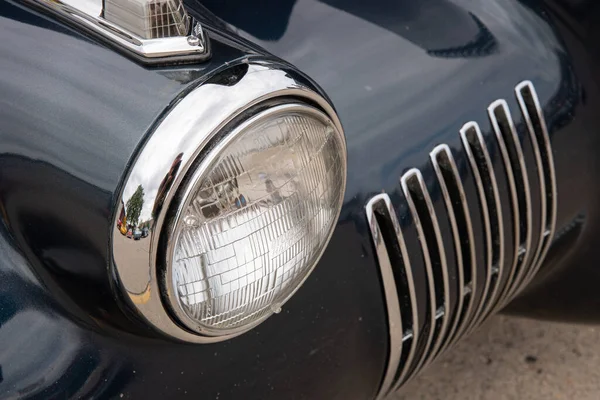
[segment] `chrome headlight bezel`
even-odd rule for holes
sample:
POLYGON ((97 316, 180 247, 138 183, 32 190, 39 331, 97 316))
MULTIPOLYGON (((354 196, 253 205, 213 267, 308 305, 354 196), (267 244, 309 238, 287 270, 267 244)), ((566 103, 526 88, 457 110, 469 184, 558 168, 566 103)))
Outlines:
MULTIPOLYGON (((259 324, 262 320, 224 335, 215 336, 192 328, 194 324, 180 323, 186 319, 176 312, 168 298, 170 285, 165 285, 164 280, 169 278, 165 268, 164 245, 160 240, 163 232, 173 226, 169 212, 173 201, 178 201, 177 194, 186 175, 198 160, 205 155, 207 146, 214 146, 223 130, 257 106, 281 99, 284 104, 290 104, 294 107, 305 104, 322 112, 344 136, 342 126, 332 106, 307 79, 290 68, 270 63, 255 62, 239 66, 248 70, 235 83, 227 85, 209 79, 179 99, 158 124, 136 156, 123 185, 114 217, 111 244, 114 261, 112 265, 117 288, 136 312, 159 332, 176 339, 197 343, 212 343, 232 338, 259 324), (145 200, 151 203, 156 211, 147 238, 148 247, 146 256, 138 241, 123 242, 117 223, 119 216, 123 213, 126 201, 125 194, 130 193, 139 185, 149 169, 153 170, 154 181, 163 182, 161 190, 147 193, 145 200), (175 138, 172 132, 179 132, 175 138)), ((346 142, 342 139, 344 164, 346 164, 346 142)))

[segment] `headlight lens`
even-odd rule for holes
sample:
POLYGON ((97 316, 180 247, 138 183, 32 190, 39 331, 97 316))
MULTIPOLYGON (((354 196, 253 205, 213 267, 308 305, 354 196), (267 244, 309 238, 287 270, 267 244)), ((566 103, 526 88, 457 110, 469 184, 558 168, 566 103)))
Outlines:
POLYGON ((251 117, 221 139, 188 176, 175 212, 166 252, 166 285, 171 308, 182 323, 194 331, 209 335, 222 335, 250 328, 274 313, 296 290, 315 266, 333 231, 342 203, 346 173, 345 145, 342 134, 325 114, 312 106, 301 104, 288 104, 272 107, 251 117))

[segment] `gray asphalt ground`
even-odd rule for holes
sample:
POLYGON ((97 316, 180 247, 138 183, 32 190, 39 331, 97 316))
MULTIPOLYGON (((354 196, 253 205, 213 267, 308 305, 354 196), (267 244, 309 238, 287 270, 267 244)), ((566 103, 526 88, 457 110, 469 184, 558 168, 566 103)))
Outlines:
POLYGON ((600 400, 600 327, 558 324, 511 317, 499 316, 493 318, 477 331, 440 358, 417 378, 387 400, 440 399, 449 400, 462 399, 516 399, 520 400, 541 399, 600 400))

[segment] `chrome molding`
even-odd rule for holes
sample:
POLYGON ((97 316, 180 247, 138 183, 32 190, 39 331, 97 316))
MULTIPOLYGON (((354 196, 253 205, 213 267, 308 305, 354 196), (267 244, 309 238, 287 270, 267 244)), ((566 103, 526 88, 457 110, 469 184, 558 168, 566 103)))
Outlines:
MULTIPOLYGON (((413 219, 421 246, 430 293, 430 326, 428 338, 421 357, 405 380, 411 379, 423 366, 428 365, 437 353, 444 339, 448 326, 450 312, 449 307, 449 282, 447 266, 443 244, 438 222, 428 190, 421 173, 417 168, 408 171, 401 177, 400 182, 413 219), (416 206, 417 201, 424 204, 431 219, 431 225, 435 239, 433 243, 428 243, 424 229, 422 219, 416 206), (432 260, 430 247, 437 246, 437 255, 439 259, 439 274, 434 270, 432 260), (435 288, 439 285, 442 289, 442 294, 435 288)), ((394 390, 403 382, 399 381, 394 390)))
POLYGON ((110 244, 113 254, 111 269, 116 288, 121 292, 133 310, 160 333, 182 341, 198 343, 208 343, 220 341, 239 335, 242 331, 224 336, 212 337, 195 334, 177 324, 161 298, 160 276, 157 266, 157 253, 160 237, 165 227, 167 211, 185 175, 210 140, 230 122, 258 103, 281 97, 292 97, 318 106, 343 133, 341 124, 330 104, 303 80, 295 78, 296 74, 291 70, 271 64, 255 62, 247 65, 247 71, 231 86, 205 82, 177 101, 155 128, 134 160, 119 194, 114 217, 110 244), (153 217, 147 239, 136 241, 124 238, 117 225, 118 217, 123 214, 126 202, 139 185, 143 185, 146 192, 144 199, 151 207, 153 217))
POLYGON ((476 315, 467 331, 467 334, 480 323, 490 310, 495 301, 503 271, 504 257, 504 231, 502 213, 498 192, 496 176, 484 139, 478 124, 474 122, 469 122, 462 127, 460 133, 461 139, 475 179, 479 196, 479 203, 482 209, 485 233, 487 274, 482 299, 477 309, 476 315), (481 153, 476 156, 476 152, 481 153))
POLYGON ((380 264, 380 271, 383 283, 389 321, 390 343, 390 354, 387 368, 381 388, 380 393, 384 395, 388 394, 396 376, 398 381, 403 381, 408 371, 407 367, 401 368, 400 364, 402 354, 406 351, 405 366, 411 365, 416 351, 417 339, 419 335, 419 324, 416 303, 416 297, 413 277, 407 250, 402 231, 388 195, 384 193, 372 198, 366 205, 366 212, 370 230, 375 244, 375 248, 380 264), (393 227, 394 237, 390 240, 395 240, 400 249, 402 260, 401 265, 392 265, 376 214, 377 207, 382 207, 393 227), (402 323, 403 313, 400 307, 399 292, 394 279, 394 268, 402 270, 406 277, 408 289, 408 300, 411 308, 410 319, 409 323, 402 323), (405 339, 411 337, 410 344, 406 350, 404 347, 405 339))
POLYGON ((526 250, 531 248, 532 235, 531 190, 527 173, 524 154, 516 130, 515 125, 506 101, 502 99, 494 102, 488 107, 488 115, 498 142, 507 175, 513 211, 513 219, 514 251, 512 264, 508 282, 501 294, 498 305, 501 306, 512 297, 512 289, 516 282, 522 281, 531 252, 526 250), (521 235, 521 230, 524 230, 525 235, 521 235))
MULTIPOLYGON (((397 345, 388 367, 380 393, 382 397, 399 388, 447 348, 477 327, 491 314, 506 305, 533 279, 548 252, 556 227, 557 200, 556 179, 550 139, 537 95, 531 81, 523 81, 516 86, 515 93, 527 132, 520 138, 506 100, 499 99, 491 103, 486 111, 493 131, 485 136, 476 121, 469 121, 459 131, 461 149, 452 149, 446 144, 437 145, 428 156, 439 186, 445 212, 434 211, 430 190, 420 170, 413 167, 400 177, 400 188, 404 194, 402 209, 408 214, 400 220, 411 222, 417 233, 419 249, 409 249, 423 257, 426 281, 428 319, 424 325, 430 327, 413 333, 412 344, 418 346, 410 351, 410 357, 403 357, 405 349, 397 345), (457 303, 453 310, 449 309, 449 270, 453 265, 457 271, 457 303), (508 203, 501 204, 498 180, 506 178, 508 203), (467 198, 463 182, 470 177, 474 185, 474 197, 467 198), (439 223, 445 217, 450 227, 449 237, 442 237, 439 223), (527 170, 536 169, 540 184, 533 188, 527 170), (454 158, 460 151, 468 170, 460 171, 454 158), (523 147, 524 140, 530 141, 533 157, 526 159, 523 147), (446 259, 444 246, 453 246, 455 259, 446 259), (540 209, 541 217, 539 227, 533 225, 533 212, 540 209), (477 253, 484 261, 484 268, 477 269, 477 253), (481 232, 475 232, 473 220, 481 222, 481 232), (476 235, 482 235, 482 245, 479 249, 475 243, 476 235), (532 190, 539 190, 540 199, 534 203, 532 190), (539 239, 534 242, 533 235, 539 229, 539 239), (492 163, 491 152, 500 158, 492 163), (512 222, 505 225, 503 214, 512 222), (475 200, 479 207, 471 209, 475 200)), ((407 276, 412 267, 399 223, 388 196, 384 193, 377 195, 368 202, 366 211, 386 292, 386 301, 400 302, 401 289, 384 281, 394 278, 394 267, 388 260, 400 258, 404 260, 402 267, 407 276), (401 245, 391 247, 385 232, 379 229, 382 224, 394 224, 396 239, 401 245), (374 219, 374 205, 382 203, 388 211, 374 219), (398 293, 387 295, 389 288, 394 288, 398 293)), ((404 324, 405 302, 388 307, 389 321, 400 319, 404 324), (399 315, 389 315, 397 307, 399 315)), ((406 324, 402 335, 394 331, 390 322, 390 340, 395 343, 406 336, 406 324)), ((411 293, 411 313, 415 316, 415 294, 411 293)), ((409 321, 416 326, 418 321, 409 321)))
POLYGON ((107 43, 111 44, 140 61, 147 64, 158 64, 162 63, 202 61, 210 57, 210 48, 208 38, 204 35, 203 28, 198 22, 194 22, 191 31, 185 36, 177 36, 148 39, 143 38, 109 21, 103 17, 104 9, 102 0, 20 0, 25 3, 56 15, 71 24, 86 31, 107 43))
POLYGON ((535 89, 531 81, 524 81, 516 86, 515 93, 528 129, 530 140, 533 146, 540 180, 540 187, 542 218, 543 224, 541 228, 541 234, 538 249, 534 258, 533 267, 528 272, 523 281, 515 293, 523 289, 533 278, 540 268, 550 246, 556 229, 557 198, 556 177, 551 146, 543 112, 535 89))
POLYGON ((442 144, 437 146, 430 154, 430 158, 438 179, 450 221, 455 249, 459 288, 457 309, 458 313, 454 320, 454 324, 448 335, 447 347, 455 342, 458 338, 463 336, 474 311, 474 303, 472 295, 477 289, 477 271, 475 261, 475 248, 473 230, 468 203, 456 164, 449 145, 442 144), (465 224, 460 228, 464 231, 459 231, 459 226, 457 222, 457 213, 465 224), (456 190, 456 198, 451 198, 449 185, 456 190), (465 267, 470 270, 470 279, 466 280, 465 267), (458 212, 453 211, 456 206, 458 212), (466 240, 466 244, 460 242, 466 240), (462 315, 462 319, 458 318, 462 315))
MULTIPOLYGON (((426 355, 432 344, 435 335, 436 321, 436 310, 442 305, 437 303, 435 286, 427 242, 424 236, 424 232, 413 200, 408 187, 407 178, 406 174, 401 177, 401 186, 406 198, 406 201, 410 210, 421 247, 426 276, 429 299, 429 308, 428 312, 429 316, 427 338, 422 353, 419 358, 414 361, 417 364, 408 366, 409 370, 405 379, 405 381, 410 379, 418 371, 425 361, 426 355)), ((392 391, 395 391, 403 381, 398 381, 392 391)), ((415 337, 414 340, 418 341, 421 337, 415 337)))

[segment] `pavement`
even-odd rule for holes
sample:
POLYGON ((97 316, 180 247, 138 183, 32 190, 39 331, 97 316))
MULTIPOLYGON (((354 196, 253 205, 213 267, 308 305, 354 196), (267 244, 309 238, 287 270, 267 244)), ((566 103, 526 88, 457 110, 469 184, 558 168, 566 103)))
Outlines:
POLYGON ((512 317, 496 316, 469 337, 464 339, 454 348, 443 355, 415 379, 402 388, 400 392, 386 400, 442 399, 447 400, 491 399, 508 400, 548 399, 595 400, 600 399, 600 327, 552 323, 512 317))
MULTIPOLYGON (((137 265, 148 265, 150 242, 150 236, 136 240, 132 238, 128 238, 124 235, 120 234, 114 234, 114 241, 116 262, 121 264, 130 266, 137 265)), ((119 272, 122 280, 129 282, 129 289, 134 294, 141 295, 146 291, 150 278, 148 269, 126 268, 119 272)))

